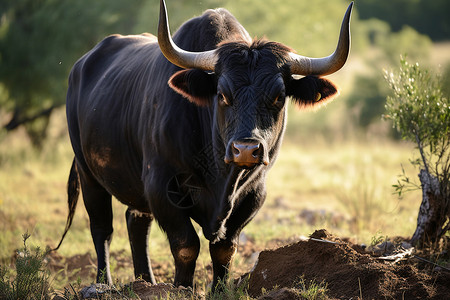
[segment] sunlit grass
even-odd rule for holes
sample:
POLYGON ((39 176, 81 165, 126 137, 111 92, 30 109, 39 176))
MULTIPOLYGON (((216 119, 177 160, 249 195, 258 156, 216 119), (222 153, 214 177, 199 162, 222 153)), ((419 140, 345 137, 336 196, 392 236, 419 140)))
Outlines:
MULTIPOLYGON (((397 175, 401 173, 401 163, 412 177, 418 171, 412 170, 408 161, 413 150, 410 145, 387 140, 353 139, 342 142, 326 142, 326 138, 312 140, 307 143, 287 135, 276 164, 269 173, 267 184, 268 196, 265 204, 255 218, 244 230, 245 235, 253 239, 258 247, 266 247, 271 240, 311 234, 316 229, 324 228, 336 235, 350 237, 359 242, 369 243, 374 235, 392 236, 397 235, 410 236, 414 230, 420 201, 420 192, 410 193, 400 200, 393 193, 392 184, 396 183, 397 175)), ((21 235, 26 232, 31 233, 30 246, 56 247, 63 231, 67 215, 66 183, 73 155, 66 132, 64 115, 62 111, 54 115, 50 140, 40 154, 32 149, 22 131, 3 137, 0 146, 0 258, 2 263, 9 262, 15 250, 21 246, 21 235)), ((94 249, 89 230, 89 221, 80 197, 72 227, 58 252, 65 257, 90 252, 95 259, 94 249)), ((125 219, 126 207, 117 201, 113 201, 114 219, 114 235, 110 251, 131 258, 125 219)), ((150 255, 153 263, 167 263, 173 264, 167 239, 155 222, 150 237, 150 255)), ((210 263, 208 243, 201 233, 200 227, 196 226, 201 242, 201 251, 196 270, 204 271, 204 278, 196 278, 198 285, 207 287, 207 267, 210 263)), ((126 283, 134 277, 132 267, 125 269, 116 268, 118 256, 110 258, 114 278, 126 283)), ((245 266, 245 260, 237 255, 233 266, 239 270, 249 270, 252 266, 245 266)), ((89 284, 92 279, 82 277, 82 284, 89 284)), ((56 286, 63 286, 65 282, 55 282, 56 286)))
MULTIPOLYGON (((268 183, 269 196, 266 204, 261 210, 254 225, 250 224, 246 231, 252 232, 261 228, 260 223, 266 221, 274 235, 285 234, 307 235, 319 227, 324 227, 337 234, 352 237, 361 242, 367 242, 372 234, 380 231, 388 235, 410 235, 415 227, 415 220, 421 199, 419 191, 408 194, 401 200, 395 195, 392 187, 401 171, 402 164, 410 175, 418 172, 411 168, 408 160, 411 156, 412 145, 387 141, 367 141, 363 143, 358 141, 332 144, 293 144, 287 141, 283 146, 276 164, 269 174, 268 183), (323 213, 324 217, 315 224, 305 224, 305 220, 299 217, 302 210, 312 210, 323 213)), ((267 237, 267 232, 260 234, 267 237)))

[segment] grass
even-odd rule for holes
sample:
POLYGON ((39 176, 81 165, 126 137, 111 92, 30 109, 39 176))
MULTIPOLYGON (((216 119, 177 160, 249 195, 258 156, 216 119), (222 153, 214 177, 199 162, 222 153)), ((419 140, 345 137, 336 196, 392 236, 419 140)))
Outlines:
POLYGON ((211 292, 206 295, 206 300, 249 300, 254 299, 249 296, 247 292, 248 284, 248 277, 239 283, 236 283, 232 280, 227 279, 219 281, 214 292, 211 292))
POLYGON ((298 288, 298 292, 302 299, 312 300, 316 300, 327 299, 326 293, 327 291, 327 284, 323 281, 322 280, 319 284, 314 280, 307 281, 303 276, 299 278, 298 282, 293 285, 298 288))
MULTIPOLYGON (((277 162, 269 174, 267 183, 268 197, 265 204, 255 218, 244 230, 245 235, 254 240, 257 246, 263 248, 273 240, 309 234, 316 229, 325 228, 336 235, 349 237, 358 242, 370 244, 370 239, 378 232, 391 236, 401 235, 410 236, 414 230, 421 197, 420 192, 410 193, 400 200, 393 193, 392 187, 401 171, 401 164, 408 168, 412 150, 410 145, 383 139, 350 139, 329 141, 326 137, 307 140, 288 132, 277 162), (314 222, 308 222, 303 213, 312 214, 314 222)), ((0 150, 0 264, 9 265, 15 250, 21 247, 20 237, 25 231, 32 235, 28 242, 34 247, 56 246, 63 231, 67 213, 66 184, 71 162, 73 156, 66 130, 64 112, 60 110, 52 116, 50 138, 41 153, 34 152, 22 131, 1 137, 0 150)), ((114 220, 114 235, 110 251, 120 256, 111 255, 112 275, 123 283, 133 280, 132 265, 125 268, 119 267, 121 259, 131 257, 125 221, 125 206, 113 200, 114 220)), ((95 258, 94 249, 89 230, 89 222, 84 206, 80 204, 75 215, 72 227, 58 253, 65 257, 88 252, 95 258)), ((155 222, 150 239, 150 255, 153 263, 167 263, 172 270, 173 264, 167 240, 155 222)), ((207 241, 201 236, 201 229, 197 227, 201 242, 201 253, 198 261, 196 283, 199 287, 208 285, 208 267, 210 261, 207 241)), ((67 287, 67 274, 53 274, 55 288, 67 287)), ((233 267, 243 273, 251 269, 238 254, 233 267)), ((90 284, 93 277, 82 276, 82 284, 90 284)), ((410 174, 414 174, 415 170, 405 169, 410 174)))
MULTIPOLYGON (((275 238, 265 230, 259 235, 256 228, 261 228, 260 223, 269 221, 271 231, 274 235, 305 234, 313 231, 318 227, 324 227, 339 235, 353 237, 357 241, 367 243, 374 232, 381 231, 390 235, 410 235, 413 231, 421 198, 419 192, 407 194, 401 201, 393 192, 392 186, 400 172, 400 164, 407 166, 412 149, 409 145, 395 143, 388 141, 365 142, 348 142, 344 143, 303 145, 297 146, 288 142, 284 145, 275 167, 269 174, 268 182, 269 200, 246 230, 263 237, 275 238), (312 224, 308 224, 298 216, 304 210, 326 211, 330 217, 321 219, 312 224), (274 203, 274 199, 282 199, 282 205, 274 203), (283 223, 292 219, 288 227, 283 223)), ((408 174, 414 174, 414 170, 408 169, 408 174)))

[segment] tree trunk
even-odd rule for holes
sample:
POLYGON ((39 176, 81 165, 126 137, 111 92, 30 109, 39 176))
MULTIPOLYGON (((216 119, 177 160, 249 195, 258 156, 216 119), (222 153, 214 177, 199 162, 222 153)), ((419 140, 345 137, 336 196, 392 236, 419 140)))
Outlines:
POLYGON ((3 127, 7 131, 11 131, 16 129, 20 126, 34 121, 40 118, 45 117, 49 118, 51 114, 56 107, 57 106, 52 106, 50 107, 42 110, 35 114, 31 116, 21 116, 22 112, 20 109, 16 108, 12 117, 10 121, 5 125, 3 127))
POLYGON ((419 248, 425 245, 438 242, 442 236, 446 231, 445 226, 447 221, 448 205, 441 193, 438 179, 422 169, 419 174, 419 178, 422 186, 422 201, 417 220, 417 226, 414 234, 411 240, 411 244, 412 244, 419 248))

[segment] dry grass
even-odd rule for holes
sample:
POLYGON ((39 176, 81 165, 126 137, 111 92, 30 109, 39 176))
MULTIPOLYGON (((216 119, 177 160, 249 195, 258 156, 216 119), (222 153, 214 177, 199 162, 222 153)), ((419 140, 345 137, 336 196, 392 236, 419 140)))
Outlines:
MULTIPOLYGON (((256 218, 244 230, 247 236, 254 239, 257 246, 264 247, 271 240, 309 234, 319 228, 326 228, 336 235, 351 237, 360 242, 370 243, 371 238, 379 232, 387 236, 400 235, 408 236, 413 232, 420 200, 420 193, 411 193, 401 200, 394 196, 392 186, 401 170, 401 164, 408 168, 412 150, 411 146, 397 142, 373 140, 327 143, 320 140, 308 143, 295 142, 287 136, 279 157, 268 178, 268 199, 256 218)), ((66 132, 64 114, 61 110, 53 116, 51 139, 40 154, 32 150, 23 131, 2 137, 0 145, 0 260, 6 264, 21 245, 21 235, 27 231, 31 234, 30 245, 43 247, 55 247, 63 231, 67 213, 67 204, 65 188, 72 157, 72 153, 66 132)), ((87 214, 80 203, 71 229, 58 253, 68 256, 94 251, 90 235, 87 214)), ((125 207, 114 200, 114 236, 111 248, 112 252, 124 251, 123 256, 130 253, 124 215, 125 207)), ((154 262, 172 261, 168 243, 156 224, 152 229, 150 244, 151 257, 154 262)), ((202 238, 202 249, 198 263, 199 269, 204 269, 210 262, 206 239, 202 238)), ((114 277, 124 282, 132 279, 132 269, 119 272, 114 277)), ((237 256, 235 265, 242 264, 242 260, 237 256)), ((116 263, 112 257, 112 272, 116 263)))

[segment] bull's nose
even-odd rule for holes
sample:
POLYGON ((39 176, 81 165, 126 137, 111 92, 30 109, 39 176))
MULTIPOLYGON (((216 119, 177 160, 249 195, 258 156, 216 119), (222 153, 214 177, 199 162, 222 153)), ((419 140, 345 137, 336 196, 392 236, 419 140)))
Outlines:
MULTIPOLYGON (((237 165, 241 167, 251 168, 258 164, 263 163, 267 165, 268 163, 264 158, 264 150, 261 144, 256 142, 232 142, 231 147, 232 161, 237 165)), ((231 160, 227 161, 231 163, 231 160)))

